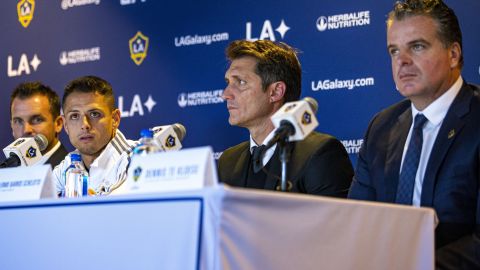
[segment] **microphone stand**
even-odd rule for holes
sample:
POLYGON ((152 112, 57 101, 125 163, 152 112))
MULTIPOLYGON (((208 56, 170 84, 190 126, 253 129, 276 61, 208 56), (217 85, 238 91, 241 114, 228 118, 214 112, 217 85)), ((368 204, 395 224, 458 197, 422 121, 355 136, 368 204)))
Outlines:
POLYGON ((280 155, 279 157, 281 164, 281 183, 280 190, 283 192, 287 192, 287 177, 288 173, 287 169, 287 165, 290 159, 291 153, 291 148, 289 142, 288 136, 287 136, 278 141, 279 150, 280 155))
MULTIPOLYGON (((289 136, 295 134, 295 129, 291 123, 286 120, 281 120, 281 127, 278 128, 274 137, 268 142, 264 151, 270 148, 277 143, 279 147, 279 151, 280 155, 279 157, 281 164, 281 183, 280 190, 283 192, 287 192, 287 182, 288 184, 287 178, 288 174, 287 169, 287 165, 290 159, 291 151, 291 146, 289 142, 289 136)), ((262 158, 264 153, 260 153, 260 159, 262 158)))

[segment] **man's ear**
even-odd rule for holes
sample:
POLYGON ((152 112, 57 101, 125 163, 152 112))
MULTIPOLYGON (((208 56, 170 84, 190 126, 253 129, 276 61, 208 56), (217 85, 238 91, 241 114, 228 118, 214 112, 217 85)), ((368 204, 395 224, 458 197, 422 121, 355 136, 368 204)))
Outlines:
POLYGON ((65 118, 65 116, 63 115, 59 116, 61 117, 64 129, 65 129, 65 131, 67 134, 68 136, 69 133, 65 118))
POLYGON ((286 84, 282 81, 278 81, 273 83, 269 86, 270 96, 270 102, 277 102, 282 101, 283 97, 284 98, 286 91, 286 84))
POLYGON ((115 130, 119 127, 121 116, 120 110, 119 109, 115 109, 112 113, 112 119, 113 119, 112 123, 113 127, 115 130))
POLYGON ((458 42, 454 42, 450 47, 449 52, 450 50, 450 54, 451 68, 460 67, 460 61, 462 53, 461 48, 458 42))
POLYGON ((54 129, 56 134, 60 134, 61 131, 64 123, 64 120, 62 116, 57 116, 57 117, 54 121, 54 129))

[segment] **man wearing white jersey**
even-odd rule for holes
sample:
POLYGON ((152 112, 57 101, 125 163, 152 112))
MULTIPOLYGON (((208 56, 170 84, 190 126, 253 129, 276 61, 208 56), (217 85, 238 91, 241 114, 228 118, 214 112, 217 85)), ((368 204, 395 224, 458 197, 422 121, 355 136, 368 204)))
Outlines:
MULTIPOLYGON (((89 194, 108 194, 119 186, 125 181, 131 154, 135 141, 127 140, 118 129, 121 117, 119 109, 115 105, 115 99, 111 85, 106 81, 98 77, 92 76, 85 76, 72 81, 66 86, 62 100, 63 110, 64 127, 72 145, 77 149, 73 152, 79 153, 82 158, 82 164, 89 175, 89 194)), ((63 193, 65 186, 64 172, 70 164, 70 159, 68 155, 55 169, 53 173, 58 195, 63 193)))

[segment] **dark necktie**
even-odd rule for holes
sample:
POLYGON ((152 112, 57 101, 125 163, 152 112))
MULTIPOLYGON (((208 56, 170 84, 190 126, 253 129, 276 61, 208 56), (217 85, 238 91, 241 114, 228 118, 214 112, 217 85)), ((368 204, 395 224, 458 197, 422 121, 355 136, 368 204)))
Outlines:
POLYGON ((264 145, 260 145, 262 146, 253 146, 252 149, 253 149, 252 158, 253 169, 254 173, 258 173, 263 167, 263 161, 262 163, 263 157, 263 151, 264 153, 266 146, 264 145))
POLYGON ((404 159, 402 168, 400 174, 396 197, 396 203, 410 205, 412 204, 413 193, 414 189, 415 180, 422 149, 423 139, 423 127, 427 120, 425 116, 421 114, 417 114, 414 121, 414 126, 408 147, 407 152, 404 159))

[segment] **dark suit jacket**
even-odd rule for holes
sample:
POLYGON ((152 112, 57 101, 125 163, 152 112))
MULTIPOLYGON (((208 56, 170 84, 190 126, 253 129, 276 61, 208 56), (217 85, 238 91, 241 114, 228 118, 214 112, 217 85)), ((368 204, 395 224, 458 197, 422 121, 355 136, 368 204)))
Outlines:
POLYGON ((68 156, 68 152, 62 143, 59 148, 54 152, 46 162, 46 164, 51 164, 52 168, 54 168, 64 159, 67 154, 68 156))
MULTIPOLYGON (((424 177, 421 198, 421 205, 434 208, 437 213, 440 223, 436 230, 437 265, 448 268, 445 263, 449 264, 458 270, 465 263, 467 269, 480 269, 480 243, 479 239, 480 209, 479 192, 480 182, 480 88, 470 85, 464 84, 451 106, 440 128, 429 159, 424 177)), ((348 198, 385 202, 394 202, 396 194, 403 150, 412 120, 411 103, 407 99, 390 107, 376 115, 369 125, 359 156, 354 179, 348 198)))
MULTIPOLYGON (((304 140, 292 143, 292 153, 288 167, 288 179, 293 183, 292 191, 295 192, 340 197, 346 197, 353 175, 353 170, 347 153, 343 145, 338 140, 328 135, 314 132, 307 136, 304 140)), ((245 187, 250 157, 249 142, 247 141, 225 150, 219 160, 218 165, 219 177, 221 181, 232 186, 245 187)), ((274 191, 281 181, 269 173, 265 185, 265 189, 274 191)), ((268 163, 272 162, 269 171, 280 177, 281 173, 281 164, 279 160, 274 157, 268 163)))

